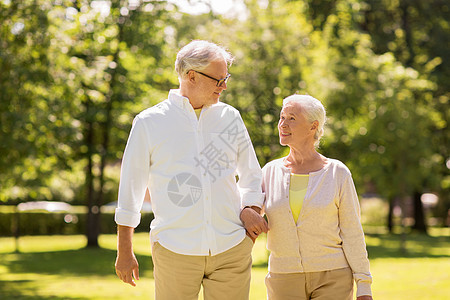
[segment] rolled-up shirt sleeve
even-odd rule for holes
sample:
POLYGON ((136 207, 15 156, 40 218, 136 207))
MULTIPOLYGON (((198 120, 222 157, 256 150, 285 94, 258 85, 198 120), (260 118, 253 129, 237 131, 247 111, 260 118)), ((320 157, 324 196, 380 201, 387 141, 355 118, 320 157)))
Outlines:
POLYGON ((264 200, 264 195, 261 188, 262 180, 262 172, 258 161, 249 135, 243 121, 239 116, 242 125, 241 129, 242 137, 242 141, 239 145, 239 150, 237 160, 237 173, 239 178, 238 185, 241 197, 241 207, 251 206, 255 206, 262 208, 264 200))
POLYGON ((121 170, 118 198, 118 205, 115 211, 115 222, 119 225, 127 226, 135 228, 139 225, 141 217, 140 213, 144 199, 149 177, 150 163, 150 154, 149 139, 144 122, 137 116, 134 120, 123 156, 121 170))

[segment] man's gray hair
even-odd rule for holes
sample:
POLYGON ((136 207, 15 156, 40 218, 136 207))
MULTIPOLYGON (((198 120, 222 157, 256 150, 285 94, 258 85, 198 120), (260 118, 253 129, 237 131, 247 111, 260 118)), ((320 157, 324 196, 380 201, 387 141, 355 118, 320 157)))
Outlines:
POLYGON ((283 101, 283 107, 290 102, 295 102, 300 104, 302 108, 302 112, 306 119, 311 123, 317 120, 319 124, 316 132, 314 137, 315 139, 315 146, 318 147, 320 142, 320 140, 324 133, 324 126, 326 122, 326 113, 325 109, 323 105, 320 101, 313 97, 308 95, 303 95, 295 94, 285 98, 283 101))
POLYGON ((175 63, 175 69, 178 74, 179 79, 183 78, 189 70, 196 70, 201 71, 207 68, 210 63, 214 61, 224 59, 226 62, 228 67, 230 67, 234 59, 230 52, 229 53, 226 49, 211 42, 200 40, 194 40, 185 46, 178 52, 175 63))

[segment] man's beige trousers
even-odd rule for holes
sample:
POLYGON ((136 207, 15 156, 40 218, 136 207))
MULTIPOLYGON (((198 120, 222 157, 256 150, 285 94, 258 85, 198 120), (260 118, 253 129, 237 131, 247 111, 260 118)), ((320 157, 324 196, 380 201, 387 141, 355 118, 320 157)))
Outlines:
POLYGON ((227 299, 240 300, 249 300, 249 295, 252 259, 251 254, 253 244, 252 240, 246 236, 242 242, 234 247, 224 252, 214 256, 199 256, 181 255, 168 250, 158 243, 154 243, 152 250, 152 257, 154 265, 155 291, 155 300, 197 300, 201 285, 203 285, 204 300, 223 300, 227 299))

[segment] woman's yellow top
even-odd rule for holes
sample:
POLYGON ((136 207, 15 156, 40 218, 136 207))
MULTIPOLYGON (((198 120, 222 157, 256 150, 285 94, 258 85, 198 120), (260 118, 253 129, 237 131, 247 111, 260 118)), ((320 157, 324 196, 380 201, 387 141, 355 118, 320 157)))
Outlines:
POLYGON ((291 173, 290 179, 289 196, 289 200, 290 206, 295 223, 297 223, 298 219, 306 193, 308 184, 309 176, 308 174, 295 174, 291 173))

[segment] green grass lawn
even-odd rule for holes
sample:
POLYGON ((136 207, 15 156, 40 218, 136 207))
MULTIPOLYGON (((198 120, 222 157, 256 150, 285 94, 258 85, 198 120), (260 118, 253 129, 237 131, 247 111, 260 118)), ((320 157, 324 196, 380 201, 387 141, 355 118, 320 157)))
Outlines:
MULTIPOLYGON (((114 270, 116 240, 114 235, 102 235, 99 240, 101 249, 90 249, 84 248, 86 241, 84 236, 56 236, 22 237, 19 241, 19 253, 14 253, 15 245, 13 238, 0 238, 0 299, 146 299, 153 299, 153 279, 150 247, 147 233, 137 233, 135 237, 135 250, 140 266, 140 279, 136 288, 122 283, 117 279, 114 270)), ((374 298, 379 300, 400 299, 450 299, 450 229, 431 230, 430 235, 409 234, 402 240, 402 235, 371 231, 366 235, 372 274, 374 278, 373 289, 374 298), (399 248, 404 245, 404 252, 399 248)), ((267 251, 265 247, 265 237, 261 237, 255 245, 253 252, 253 266, 250 299, 261 300, 266 298, 264 280, 267 270, 267 251)))

